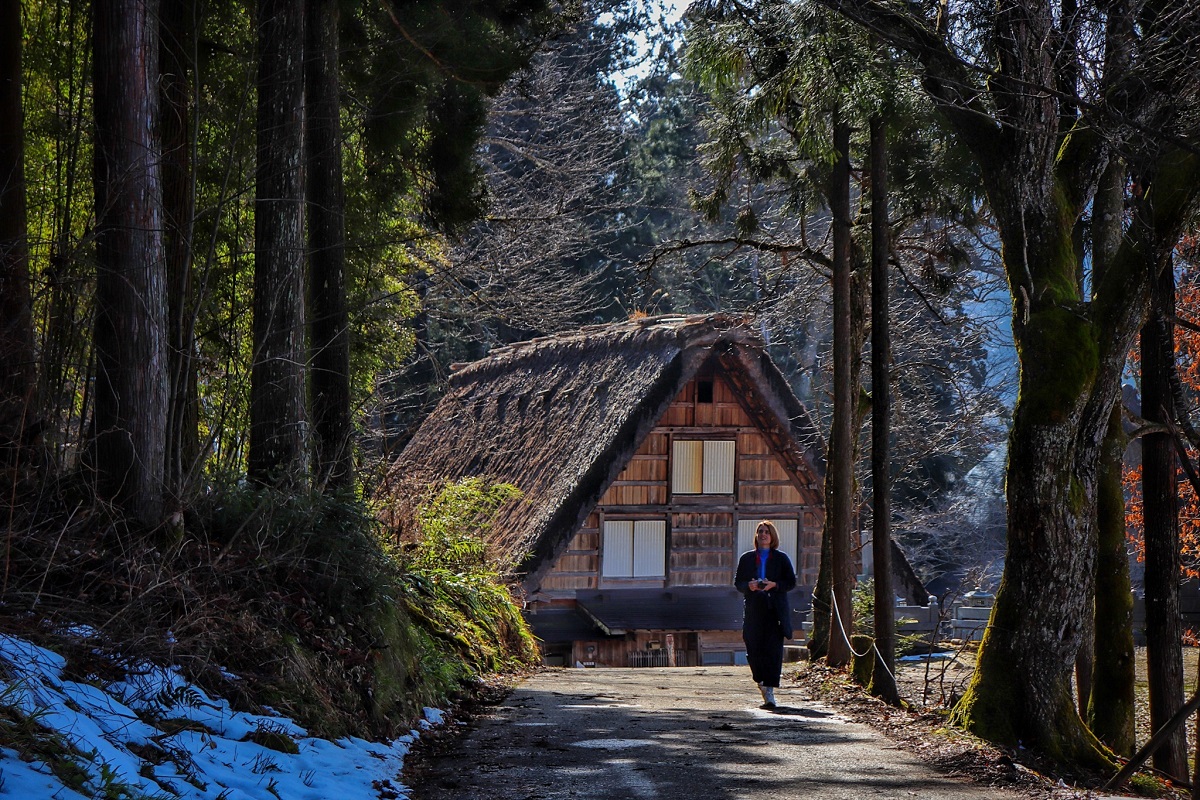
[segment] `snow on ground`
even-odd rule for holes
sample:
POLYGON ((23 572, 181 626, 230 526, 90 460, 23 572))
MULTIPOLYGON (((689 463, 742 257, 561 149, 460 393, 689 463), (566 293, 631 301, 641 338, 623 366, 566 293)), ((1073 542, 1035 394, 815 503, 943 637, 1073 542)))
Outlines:
MULTIPOLYGON (((0 746, 0 798, 73 800, 77 798, 226 800, 375 800, 407 797, 408 790, 398 780, 406 752, 419 733, 415 730, 388 744, 349 737, 333 741, 306 736, 306 731, 287 717, 236 712, 225 699, 214 698, 182 678, 177 670, 142 664, 117 683, 92 679, 82 683, 63 679, 64 658, 17 637, 0 634, 0 711, 11 707, 50 731, 79 755, 71 758, 80 769, 57 770, 75 776, 71 787, 55 776, 48 761, 25 761, 15 750, 0 746)), ((0 714, 0 745, 11 744, 19 724, 11 714, 0 714)), ((419 727, 426 729, 444 721, 438 709, 427 709, 419 727)))

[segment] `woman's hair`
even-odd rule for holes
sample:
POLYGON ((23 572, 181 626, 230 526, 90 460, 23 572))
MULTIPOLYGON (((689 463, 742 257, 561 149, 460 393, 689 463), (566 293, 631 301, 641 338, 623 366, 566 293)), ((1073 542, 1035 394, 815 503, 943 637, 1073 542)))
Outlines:
MULTIPOLYGON (((766 528, 770 535, 770 550, 776 550, 779 545, 779 535, 777 529, 771 521, 767 520, 763 520, 756 525, 755 533, 755 537, 761 529, 766 528)), ((755 546, 757 547, 757 538, 755 538, 755 546)))

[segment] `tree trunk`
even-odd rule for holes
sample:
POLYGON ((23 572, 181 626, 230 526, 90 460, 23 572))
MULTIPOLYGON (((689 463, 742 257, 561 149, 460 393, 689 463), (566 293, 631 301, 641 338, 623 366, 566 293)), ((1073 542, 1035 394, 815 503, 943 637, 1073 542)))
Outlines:
POLYGON ((303 6, 281 0, 257 0, 258 49, 257 160, 256 173, 254 313, 253 328, 254 352, 251 379, 249 477, 259 483, 282 483, 302 480, 306 469, 304 424, 303 203, 303 6))
POLYGON ((875 116, 870 121, 871 252, 872 428, 872 486, 873 508, 872 550, 874 566, 874 632, 878 660, 872 674, 869 692, 896 706, 900 700, 894 677, 895 661, 895 642, 894 597, 892 573, 891 533, 890 417, 891 413, 889 290, 888 260, 890 253, 890 229, 888 215, 888 170, 886 126, 881 117, 875 116))
POLYGON ((158 16, 156 0, 97 0, 94 4, 94 63, 96 246, 95 380, 94 451, 98 492, 122 506, 127 513, 149 527, 161 522, 168 400, 167 291, 162 236, 162 190, 158 133, 158 16))
POLYGON ((351 444, 349 323, 346 302, 345 247, 345 205, 342 170, 338 63, 338 0, 307 0, 305 77, 307 113, 306 132, 309 258, 310 384, 314 448, 314 475, 317 485, 330 490, 348 487, 353 481, 353 452, 351 444))
POLYGON ((1089 614, 1095 566, 1094 523, 1099 448, 1117 393, 1120 367, 1114 355, 1103 361, 1095 328, 1086 315, 1078 313, 1080 288, 1076 281, 1076 262, 1071 241, 1075 218, 1059 209, 1048 212, 1018 194, 993 186, 1004 233, 1004 263, 1011 264, 1018 252, 1025 261, 1014 291, 1013 331, 1021 366, 1019 392, 1010 438, 1007 478, 1008 530, 1005 570, 981 645, 975 672, 953 718, 974 733, 995 742, 1037 747, 1057 761, 1111 766, 1077 711, 1072 683, 1075 661, 1082 638, 1085 605, 1089 614))
MULTIPOLYGON (((24 121, 22 99, 22 33, 20 0, 0 0, 0 471, 6 472, 28 462, 27 429, 32 430, 32 402, 35 386, 35 358, 28 262, 27 221, 24 172, 24 121)), ((6 479, 0 482, 0 488, 8 484, 6 479)))
POLYGON ((1097 522, 1098 545, 1093 634, 1093 668, 1087 718, 1089 726, 1098 738, 1118 755, 1131 756, 1135 747, 1135 653, 1133 637, 1133 599, 1131 591, 1126 543, 1125 507, 1122 479, 1122 465, 1127 439, 1121 426, 1121 410, 1119 405, 1114 405, 1103 447, 1098 485, 1097 522))
MULTIPOLYGON (((1116 754, 1131 756, 1135 747, 1135 655, 1132 617, 1133 607, 1126 542, 1125 501, 1122 480, 1123 459, 1128 441, 1123 429, 1121 404, 1119 400, 1111 412, 1100 458, 1097 504, 1097 555, 1092 636, 1092 673, 1086 718, 1093 733, 1116 754)), ((1101 178, 1093 204, 1092 230, 1093 268, 1096 281, 1101 281, 1119 248, 1123 231, 1125 168, 1118 160, 1107 167, 1101 178)))
MULTIPOLYGON (((1109 755, 1082 722, 1073 699, 1072 678, 1087 600, 1092 599, 1097 540, 1094 534, 1100 450, 1120 388, 1119 379, 1133 337, 1144 319, 1152 278, 1164 264, 1135 236, 1124 237, 1115 265, 1082 296, 1072 235, 1114 146, 1126 142, 1122 127, 1109 125, 1108 96, 1121 97, 1121 112, 1180 107, 1175 85, 1131 78, 1117 59, 1105 63, 1105 97, 1098 112, 1088 107, 1088 125, 1060 129, 1064 101, 1074 93, 1056 85, 1055 53, 1046 42, 1062 40, 1055 3, 999 3, 979 32, 993 50, 995 70, 979 83, 929 20, 921 21, 907 9, 881 0, 820 0, 885 37, 921 61, 924 87, 976 158, 997 225, 1013 307, 1013 333, 1021 369, 1018 398, 1011 430, 1007 479, 1008 547, 1004 574, 971 682, 954 712, 953 720, 992 742, 1035 747, 1057 762, 1111 770, 1109 755), (1120 92, 1126 81, 1139 87, 1131 96, 1120 92)), ((1157 161, 1146 195, 1155 205, 1154 241, 1174 243, 1197 203, 1200 156, 1167 146, 1146 161, 1157 161)), ((1114 51, 1139 41, 1122 33, 1144 24, 1146 41, 1169 42, 1172 55, 1190 66, 1193 53, 1169 35, 1169 15, 1142 18, 1122 8, 1106 20, 1114 51)))
MULTIPOLYGON (((813 626, 807 643, 810 659, 815 660, 826 657, 830 641, 831 613, 831 548, 832 540, 830 516, 826 514, 824 520, 821 543, 820 559, 817 578, 812 595, 812 616, 813 626)), ((829 508, 830 486, 827 473, 825 491, 826 508, 829 508)))
MULTIPOLYGON (((1151 728, 1158 730, 1184 703, 1179 586, 1181 572, 1178 519, 1176 454, 1170 433, 1152 433, 1142 438, 1144 531, 1145 551, 1145 590, 1147 657, 1151 728)), ((1173 419, 1169 411, 1172 403, 1169 376, 1174 357, 1173 325, 1170 320, 1174 312, 1174 276, 1171 268, 1162 272, 1155 286, 1151 314, 1141 332, 1142 392, 1142 415, 1149 422, 1165 423, 1173 419)), ((1186 780, 1188 774, 1185 734, 1182 728, 1152 755, 1155 768, 1171 776, 1186 780)))
POLYGON ((833 230, 833 418, 830 438, 826 492, 830 560, 831 592, 833 599, 826 661, 831 666, 845 666, 850 660, 849 637, 852 633, 853 620, 851 598, 853 575, 851 564, 851 540, 854 487, 853 461, 854 447, 854 407, 857 401, 851 363, 855 356, 852 350, 852 257, 850 201, 849 125, 838 120, 834 125, 834 148, 838 155, 831 174, 829 200, 833 230))
POLYGON ((196 7, 193 0, 161 0, 161 63, 163 179, 164 235, 169 292, 170 398, 167 432, 166 473, 167 492, 178 504, 188 474, 196 466, 200 450, 198 424, 199 401, 195 361, 192 280, 192 235, 194 220, 194 183, 191 166, 191 88, 189 80, 193 55, 196 7))

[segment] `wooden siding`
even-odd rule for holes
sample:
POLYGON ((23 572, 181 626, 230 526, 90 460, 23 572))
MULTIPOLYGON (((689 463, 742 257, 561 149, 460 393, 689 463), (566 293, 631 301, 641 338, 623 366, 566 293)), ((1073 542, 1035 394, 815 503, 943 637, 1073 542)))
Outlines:
MULTIPOLYGON (((814 586, 817 577, 823 512, 813 476, 803 476, 801 491, 766 436, 754 424, 726 380, 713 376, 712 403, 698 403, 695 379, 687 384, 605 493, 596 510, 542 582, 541 590, 555 597, 570 597, 575 589, 721 585, 731 585, 738 555, 737 529, 741 520, 796 519, 798 555, 795 565, 800 585, 814 586), (662 578, 602 577, 602 532, 605 520, 663 521, 666 525, 666 575, 662 578), (689 440, 711 443, 720 440, 734 444, 733 493, 718 494, 672 493, 672 454, 677 442, 689 440)), ((602 655, 604 660, 618 658, 616 651, 602 655)))
POLYGON ((734 566, 734 515, 727 513, 677 513, 671 515, 671 526, 670 585, 724 585, 732 582, 734 566))
POLYGON ((661 652, 665 659, 668 634, 674 639, 675 666, 695 666, 699 664, 699 650, 700 634, 688 632, 639 631, 619 638, 579 641, 573 643, 571 656, 572 664, 600 667, 619 667, 634 666, 635 653, 661 652))
POLYGON ((729 383, 720 376, 712 376, 698 380, 711 380, 713 385, 712 402, 697 402, 696 380, 689 382, 677 397, 660 420, 659 425, 663 427, 748 427, 754 424, 738 399, 729 383))
POLYGON ((815 586, 819 569, 820 556, 824 518, 823 511, 805 510, 802 516, 800 530, 800 552, 799 563, 795 566, 799 583, 810 586, 815 586))
POLYGON ((670 445, 670 434, 655 431, 649 435, 632 458, 600 500, 599 507, 663 505, 668 502, 668 469, 670 445))
POLYGON ((599 571, 599 547, 600 541, 599 514, 591 513, 583 526, 573 537, 566 551, 559 557, 550 571, 541 583, 541 590, 553 596, 573 596, 576 589, 594 589, 598 587, 599 571))
POLYGON ((736 442, 738 457, 737 473, 738 487, 738 505, 791 506, 805 505, 805 498, 792 482, 782 463, 773 452, 769 443, 763 435, 756 430, 739 431, 736 442))

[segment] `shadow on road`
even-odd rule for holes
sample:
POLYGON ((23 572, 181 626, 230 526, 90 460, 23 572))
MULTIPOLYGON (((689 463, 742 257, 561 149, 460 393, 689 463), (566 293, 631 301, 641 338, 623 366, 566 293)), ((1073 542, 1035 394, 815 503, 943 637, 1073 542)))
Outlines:
POLYGON ((771 800, 853 798, 981 798, 1016 797, 940 775, 894 748, 873 731, 845 720, 827 709, 788 700, 786 689, 780 692, 781 705, 773 710, 757 708, 758 693, 744 668, 717 668, 560 670, 539 674, 517 689, 451 752, 428 760, 413 787, 412 800, 555 800, 559 798, 632 798, 662 800, 732 800, 770 795, 771 800))

